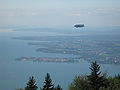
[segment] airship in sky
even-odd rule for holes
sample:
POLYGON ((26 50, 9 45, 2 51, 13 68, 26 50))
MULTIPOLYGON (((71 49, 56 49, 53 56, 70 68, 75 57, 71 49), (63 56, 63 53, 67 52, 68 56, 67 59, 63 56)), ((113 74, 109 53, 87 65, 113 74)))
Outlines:
POLYGON ((84 27, 84 24, 75 24, 74 27, 79 28, 84 27))

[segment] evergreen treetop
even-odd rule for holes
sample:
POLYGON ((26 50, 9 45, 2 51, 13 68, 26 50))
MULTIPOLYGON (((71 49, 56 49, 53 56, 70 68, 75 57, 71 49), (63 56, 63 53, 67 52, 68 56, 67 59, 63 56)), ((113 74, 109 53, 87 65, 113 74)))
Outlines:
POLYGON ((54 90, 54 85, 52 83, 52 79, 50 78, 50 74, 48 72, 47 75, 46 75, 43 88, 40 89, 43 90, 54 90))
POLYGON ((94 90, 99 90, 100 87, 107 87, 108 82, 104 74, 103 76, 100 71, 100 65, 98 65, 96 61, 94 62, 92 62, 90 69, 91 70, 91 74, 89 75, 88 76, 88 81, 89 87, 93 89, 94 90))
POLYGON ((36 82, 33 76, 31 77, 30 77, 26 87, 25 86, 25 90, 37 90, 38 86, 37 88, 36 82))

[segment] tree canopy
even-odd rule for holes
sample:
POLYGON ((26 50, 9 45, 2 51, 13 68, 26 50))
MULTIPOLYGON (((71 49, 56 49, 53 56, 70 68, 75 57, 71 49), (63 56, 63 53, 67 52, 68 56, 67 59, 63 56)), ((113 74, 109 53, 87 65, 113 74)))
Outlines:
POLYGON ((36 82, 33 76, 31 77, 30 77, 26 87, 25 86, 25 90, 37 90, 38 86, 37 88, 36 82))
POLYGON ((52 80, 49 73, 46 74, 48 75, 46 75, 43 88, 40 89, 42 90, 54 90, 54 85, 52 84, 52 80))

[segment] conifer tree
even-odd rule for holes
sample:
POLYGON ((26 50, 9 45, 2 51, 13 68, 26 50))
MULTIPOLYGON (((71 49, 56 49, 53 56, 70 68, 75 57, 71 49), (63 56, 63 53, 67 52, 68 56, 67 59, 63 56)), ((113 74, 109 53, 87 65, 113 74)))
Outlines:
POLYGON ((52 83, 52 79, 50 78, 50 74, 48 72, 47 75, 46 75, 43 88, 40 89, 43 90, 54 90, 54 85, 52 83))
POLYGON ((25 86, 25 90, 37 90, 38 87, 37 86, 35 82, 36 82, 33 76, 31 77, 30 77, 26 87, 25 86))
POLYGON ((74 80, 73 81, 69 86, 68 90, 89 90, 88 87, 88 83, 86 82, 88 82, 86 74, 85 76, 75 76, 74 80))
POLYGON ((57 90, 62 90, 61 86, 60 85, 56 85, 58 86, 54 89, 57 90))
POLYGON ((88 81, 89 87, 93 90, 99 90, 100 87, 107 87, 108 83, 106 78, 105 75, 101 75, 100 68, 101 67, 97 64, 96 60, 95 62, 92 62, 90 69, 91 70, 91 74, 89 75, 88 76, 88 81))

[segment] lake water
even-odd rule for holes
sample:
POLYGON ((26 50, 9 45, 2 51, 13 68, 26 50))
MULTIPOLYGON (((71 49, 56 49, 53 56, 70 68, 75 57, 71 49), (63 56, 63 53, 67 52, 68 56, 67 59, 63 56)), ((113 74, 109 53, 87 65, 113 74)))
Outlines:
MULTIPOLYGON (((51 77, 53 81, 54 85, 60 84, 63 88, 65 90, 67 90, 68 85, 69 85, 75 76, 76 75, 80 75, 89 74, 90 70, 89 72, 90 63, 89 63, 86 61, 82 61, 79 63, 63 63, 41 62, 32 62, 24 61, 26 62, 15 61, 15 57, 16 58, 24 56, 47 57, 68 57, 72 58, 77 57, 76 55, 48 53, 36 52, 36 47, 28 44, 26 44, 30 42, 30 40, 23 40, 13 39, 12 37, 31 36, 63 36, 61 35, 68 36, 82 35, 97 34, 112 34, 116 35, 120 34, 120 27, 112 27, 94 28, 96 27, 92 28, 88 27, 79 29, 67 29, 69 28, 63 29, 47 29, 47 28, 43 30, 44 29, 37 29, 35 30, 34 28, 29 30, 30 29, 25 30, 24 31, 22 27, 19 30, 15 28, 14 29, 10 28, 13 31, 8 31, 9 28, 6 28, 7 31, 5 32, 0 32, 0 90, 14 90, 17 88, 23 88, 25 87, 29 77, 32 76, 34 76, 36 80, 37 84, 38 87, 42 87, 45 75, 47 74, 45 73, 50 73, 51 77)), ((115 65, 101 64, 101 71, 103 72, 107 72, 110 76, 114 76, 116 74, 120 74, 120 65, 115 65)))

